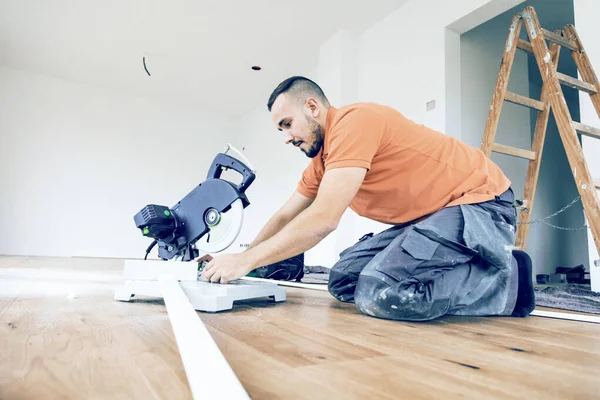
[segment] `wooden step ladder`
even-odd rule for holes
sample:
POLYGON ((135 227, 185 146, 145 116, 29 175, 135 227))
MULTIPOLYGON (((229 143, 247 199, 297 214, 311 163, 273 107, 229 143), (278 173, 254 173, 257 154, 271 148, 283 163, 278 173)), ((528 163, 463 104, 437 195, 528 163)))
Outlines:
POLYGON ((572 121, 562 89, 561 84, 583 91, 589 94, 597 114, 600 118, 600 84, 576 31, 574 25, 566 25, 562 31, 551 32, 541 27, 536 13, 533 7, 528 7, 516 15, 512 20, 486 126, 481 149, 488 158, 494 152, 524 158, 529 160, 524 192, 523 205, 519 218, 515 247, 525 250, 528 231, 534 200, 549 114, 551 106, 556 122, 595 243, 600 254, 600 200, 595 188, 600 186, 599 180, 594 181, 587 166, 577 133, 600 139, 600 129, 572 121), (494 142, 504 100, 534 109, 538 111, 531 151, 498 144, 494 142), (536 100, 506 91, 508 82, 517 48, 533 54, 537 62, 543 81, 541 100, 536 100), (583 81, 557 72, 558 61, 561 47, 569 48, 583 81), (530 42, 518 38, 524 22, 530 42), (548 47, 546 40, 551 43, 548 47))

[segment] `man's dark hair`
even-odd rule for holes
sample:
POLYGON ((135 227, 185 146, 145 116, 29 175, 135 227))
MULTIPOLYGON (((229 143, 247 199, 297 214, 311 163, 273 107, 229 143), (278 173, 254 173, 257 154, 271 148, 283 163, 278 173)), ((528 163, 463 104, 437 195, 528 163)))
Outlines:
POLYGON ((308 97, 314 97, 320 100, 325 106, 330 106, 329 102, 320 86, 310 79, 300 76, 295 76, 288 78, 279 84, 270 95, 267 106, 270 113, 273 104, 280 94, 287 93, 303 100, 308 97))

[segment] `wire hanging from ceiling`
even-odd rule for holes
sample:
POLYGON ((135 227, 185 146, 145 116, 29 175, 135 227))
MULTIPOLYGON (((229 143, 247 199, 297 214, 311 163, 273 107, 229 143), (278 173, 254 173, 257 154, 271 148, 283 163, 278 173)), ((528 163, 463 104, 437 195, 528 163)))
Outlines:
POLYGON ((144 55, 143 58, 143 65, 145 70, 149 77, 150 76, 151 76, 150 72, 148 70, 146 64, 146 60, 144 55))

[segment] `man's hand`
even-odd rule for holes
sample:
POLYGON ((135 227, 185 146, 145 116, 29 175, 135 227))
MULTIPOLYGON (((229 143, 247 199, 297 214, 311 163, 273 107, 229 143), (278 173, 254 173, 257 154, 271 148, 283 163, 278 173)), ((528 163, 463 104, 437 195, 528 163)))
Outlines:
POLYGON ((220 283, 225 284, 242 277, 258 267, 259 266, 245 254, 243 252, 238 254, 225 254, 214 257, 203 269, 202 276, 207 282, 220 283))

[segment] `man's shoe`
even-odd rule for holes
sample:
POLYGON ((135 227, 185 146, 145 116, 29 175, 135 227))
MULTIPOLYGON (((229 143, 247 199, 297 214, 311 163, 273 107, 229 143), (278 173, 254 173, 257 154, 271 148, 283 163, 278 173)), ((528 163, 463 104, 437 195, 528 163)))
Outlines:
POLYGON ((518 269, 518 291, 516 304, 511 316, 520 317, 527 317, 535 308, 535 297, 532 273, 532 264, 531 259, 528 254, 520 250, 513 250, 513 256, 516 261, 518 269))

